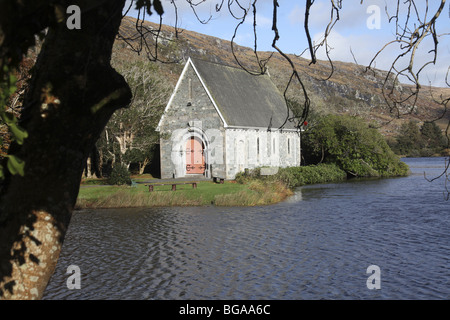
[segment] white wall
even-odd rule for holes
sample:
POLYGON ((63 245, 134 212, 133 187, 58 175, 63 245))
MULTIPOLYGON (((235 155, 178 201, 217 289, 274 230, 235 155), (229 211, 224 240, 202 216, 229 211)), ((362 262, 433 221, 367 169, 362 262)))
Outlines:
POLYGON ((227 179, 233 179, 237 173, 245 170, 246 168, 251 169, 258 167, 277 167, 300 166, 300 137, 296 132, 292 132, 275 130, 270 131, 253 129, 225 129, 226 167, 226 173, 227 179))

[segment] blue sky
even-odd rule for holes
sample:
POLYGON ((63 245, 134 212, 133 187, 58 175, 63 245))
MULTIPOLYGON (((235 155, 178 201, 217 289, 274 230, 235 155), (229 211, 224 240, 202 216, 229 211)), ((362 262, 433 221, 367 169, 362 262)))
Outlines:
MULTIPOLYGON (((332 48, 330 55, 333 60, 339 61, 354 62, 350 49, 360 65, 367 65, 378 51, 388 42, 394 39, 395 27, 393 23, 389 23, 385 9, 387 1, 389 3, 388 12, 394 14, 396 1, 372 0, 364 0, 362 5, 359 0, 344 0, 339 20, 335 26, 329 38, 329 44, 332 48)), ((212 17, 206 25, 199 22, 186 0, 175 0, 178 10, 179 19, 178 24, 182 28, 225 39, 230 40, 239 21, 233 18, 227 7, 228 0, 225 0, 221 11, 217 13, 215 9, 220 0, 192 1, 200 4, 195 7, 198 18, 206 20, 212 17)), ((284 52, 300 54, 307 46, 306 38, 303 27, 304 22, 305 0, 293 1, 279 0, 278 17, 278 24, 280 39, 277 44, 284 52)), ((450 35, 442 35, 439 39, 440 46, 436 65, 427 67, 426 72, 421 73, 421 83, 425 85, 430 84, 438 86, 446 86, 444 82, 450 59, 450 35)), ((273 40, 272 21, 273 0, 257 0, 257 24, 258 50, 265 51, 273 51, 271 45, 273 40)), ((310 30, 312 38, 316 41, 320 40, 330 19, 330 0, 316 0, 311 10, 310 19, 310 30)), ((239 28, 235 39, 236 43, 244 46, 253 47, 255 41, 252 32, 253 15, 251 10, 246 20, 239 28)), ((389 47, 377 58, 375 67, 386 70, 398 52, 398 44, 389 47)), ((446 4, 437 27, 439 34, 450 33, 449 4, 446 4)), ((163 23, 169 25, 174 25, 175 21, 173 7, 168 0, 162 0, 165 11, 163 23)), ((424 41, 422 50, 418 51, 416 55, 417 66, 421 65, 433 57, 427 52, 430 47, 429 42, 424 41)), ((439 1, 430 1, 429 15, 437 10, 439 1)), ((233 0, 233 11, 234 15, 242 15, 242 11, 233 0)), ((159 17, 155 14, 145 19, 150 21, 159 22, 159 17)), ((240 0, 239 4, 248 8, 251 2, 247 0, 240 0)), ((319 52, 318 59, 326 59, 323 52, 319 52)), ((422 8, 418 8, 422 15, 426 12, 422 8)), ((405 65, 410 60, 406 60, 401 64, 405 65)), ((135 11, 129 14, 135 17, 135 11)), ((309 58, 307 52, 304 57, 309 58)))

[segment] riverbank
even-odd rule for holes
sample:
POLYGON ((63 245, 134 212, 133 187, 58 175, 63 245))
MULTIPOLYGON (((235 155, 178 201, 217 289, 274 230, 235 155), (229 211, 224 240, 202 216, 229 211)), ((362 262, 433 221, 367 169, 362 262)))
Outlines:
MULTIPOLYGON (((263 176, 260 169, 249 170, 244 173, 238 174, 235 181, 225 181, 224 185, 209 181, 198 181, 196 190, 189 184, 177 186, 177 190, 173 192, 170 185, 156 187, 151 193, 140 178, 134 179, 141 182, 134 186, 121 186, 97 185, 100 181, 87 181, 80 190, 75 209, 84 209, 124 208, 143 207, 200 206, 214 205, 219 206, 240 206, 240 207, 269 205, 279 203, 294 193, 295 188, 305 185, 340 182, 346 181, 349 177, 348 173, 332 163, 281 169, 274 176, 263 176)), ((409 170, 405 163, 401 170, 391 170, 389 175, 367 175, 367 177, 390 177, 407 175, 409 170)))
POLYGON ((75 209, 82 209, 127 208, 140 207, 196 206, 204 206, 208 205, 225 206, 257 206, 274 204, 284 200, 293 193, 286 185, 280 182, 276 183, 272 183, 261 181, 253 181, 242 184, 235 181, 227 181, 223 184, 218 184, 211 181, 199 181, 195 190, 190 184, 177 186, 177 191, 171 191, 171 185, 155 187, 154 192, 149 192, 147 187, 143 184, 138 184, 132 187, 127 186, 90 185, 81 188, 79 194, 75 209))

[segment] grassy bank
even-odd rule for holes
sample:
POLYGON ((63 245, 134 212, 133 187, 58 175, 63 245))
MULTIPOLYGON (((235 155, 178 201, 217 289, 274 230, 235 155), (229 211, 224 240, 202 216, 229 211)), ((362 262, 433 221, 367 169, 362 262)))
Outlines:
MULTIPOLYGON (((78 196, 76 209, 99 208, 161 207, 172 206, 203 206, 212 204, 218 206, 255 206, 275 204, 284 200, 293 194, 292 188, 302 185, 318 183, 333 182, 345 180, 346 176, 345 172, 332 165, 320 165, 314 166, 280 169, 277 175, 271 176, 260 176, 260 169, 251 170, 246 173, 238 174, 235 181, 226 181, 223 185, 211 182, 198 182, 196 190, 190 185, 177 186, 177 191, 171 191, 171 185, 155 187, 154 192, 149 192, 145 185, 139 183, 136 187, 124 186, 115 186, 101 185, 106 181, 100 180, 85 180, 78 196)), ((133 179, 139 181, 138 176, 133 179)))
POLYGON ((233 181, 228 181, 223 184, 218 184, 211 182, 198 182, 197 189, 193 189, 191 185, 177 186, 177 191, 171 191, 171 186, 161 186, 155 187, 155 192, 149 192, 147 186, 139 184, 135 187, 123 186, 107 186, 103 185, 87 186, 81 188, 77 201, 76 209, 97 208, 119 208, 142 207, 189 206, 203 206, 213 204, 219 206, 253 206, 274 204, 283 200, 287 197, 292 194, 291 190, 281 183, 270 183, 262 181, 254 181, 250 183, 240 184, 233 181))
MULTIPOLYGON (((312 184, 338 182, 347 180, 348 173, 335 164, 321 164, 308 166, 285 168, 281 168, 276 175, 268 176, 261 175, 261 169, 259 168, 238 174, 235 181, 226 181, 223 185, 211 182, 198 182, 196 190, 190 185, 177 186, 177 191, 171 191, 171 185, 155 187, 154 192, 149 192, 145 185, 139 183, 136 187, 124 186, 116 186, 96 185, 102 182, 86 181, 79 194, 76 205, 76 209, 98 208, 160 207, 175 206, 203 206, 207 205, 226 206, 255 206, 275 204, 285 199, 292 194, 295 187, 312 184)), ((405 170, 397 171, 391 176, 406 175, 406 168, 401 167, 405 170)))

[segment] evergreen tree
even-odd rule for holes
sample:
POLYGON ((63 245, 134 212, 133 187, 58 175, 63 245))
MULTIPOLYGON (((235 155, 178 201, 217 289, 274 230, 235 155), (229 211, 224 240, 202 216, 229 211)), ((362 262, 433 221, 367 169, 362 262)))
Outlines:
POLYGON ((399 137, 398 135, 397 140, 396 152, 402 155, 413 156, 418 156, 421 154, 417 151, 421 149, 425 146, 425 144, 417 122, 410 120, 410 121, 403 123, 400 129, 399 137))
POLYGON ((423 139, 425 144, 427 148, 433 149, 437 151, 445 147, 445 138, 441 130, 438 125, 434 122, 426 122, 422 125, 421 130, 422 137, 423 139))

